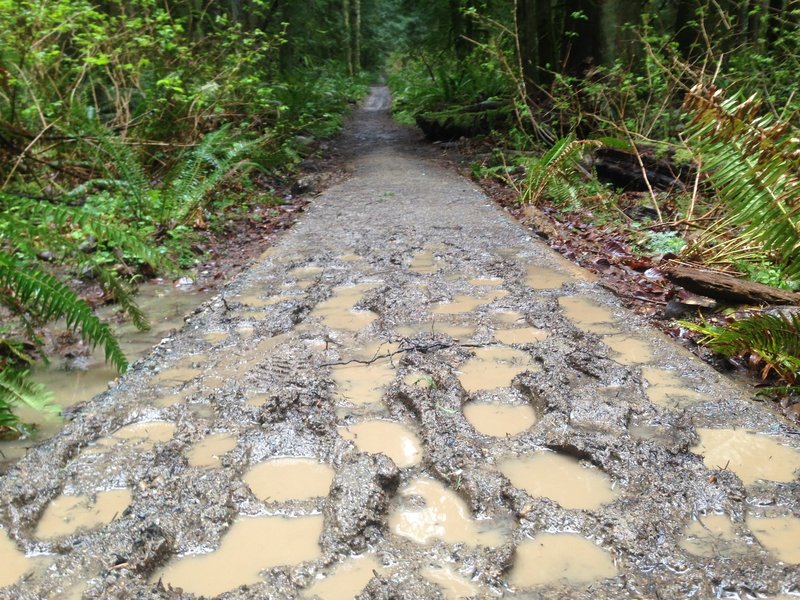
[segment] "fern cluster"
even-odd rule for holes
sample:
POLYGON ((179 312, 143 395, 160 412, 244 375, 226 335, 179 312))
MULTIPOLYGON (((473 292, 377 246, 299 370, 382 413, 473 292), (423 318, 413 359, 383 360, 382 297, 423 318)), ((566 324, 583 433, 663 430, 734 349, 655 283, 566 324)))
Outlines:
POLYGON ((790 385, 796 385, 800 371, 800 313, 762 313, 747 318, 738 320, 726 326, 722 327, 682 322, 682 325, 703 335, 700 342, 716 352, 729 357, 744 356, 757 357, 751 363, 759 368, 761 376, 765 379, 772 373, 776 374, 780 379, 790 385))
MULTIPOLYGON (((96 277, 103 287, 131 317, 137 328, 145 329, 149 326, 142 312, 133 300, 132 292, 111 269, 91 262, 79 248, 78 238, 90 236, 120 252, 158 268, 163 261, 158 253, 138 235, 121 225, 107 222, 78 208, 63 205, 51 200, 34 199, 0 191, 0 301, 22 326, 20 334, 35 342, 37 328, 48 321, 64 319, 68 328, 79 333, 92 348, 101 346, 108 362, 121 373, 127 369, 127 361, 109 326, 97 317, 90 306, 54 273, 49 263, 40 259, 48 252, 51 258, 96 277), (76 238, 69 234, 77 231, 82 233, 76 238)), ((0 359, 0 428, 18 428, 19 424, 13 412, 13 407, 22 404, 41 410, 50 407, 50 396, 43 387, 30 381, 25 359, 4 353, 0 359)))
POLYGON ((521 202, 536 204, 546 194, 559 204, 577 200, 580 187, 580 175, 586 170, 581 168, 580 164, 587 150, 600 146, 601 142, 590 140, 578 140, 573 134, 560 139, 541 157, 530 162, 526 166, 526 177, 523 185, 521 197, 521 202))
POLYGON ((790 277, 800 275, 800 147, 787 121, 781 121, 768 114, 762 114, 762 105, 753 97, 743 100, 736 97, 726 98, 722 91, 697 85, 687 96, 684 107, 692 115, 686 131, 687 141, 703 171, 725 205, 733 223, 743 228, 742 233, 747 239, 759 242, 767 251, 775 253, 786 276, 790 277))
POLYGON ((159 185, 154 185, 147 176, 145 168, 134 147, 117 137, 98 131, 96 138, 100 161, 108 165, 104 178, 87 181, 69 193, 75 197, 95 186, 108 187, 115 198, 114 203, 119 210, 128 212, 128 216, 134 220, 152 222, 162 228, 169 228, 181 224, 188 224, 199 209, 203 207, 213 190, 232 172, 254 164, 245 159, 266 141, 266 137, 247 139, 232 134, 228 125, 206 135, 196 146, 185 150, 175 163, 174 168, 163 177, 159 185))

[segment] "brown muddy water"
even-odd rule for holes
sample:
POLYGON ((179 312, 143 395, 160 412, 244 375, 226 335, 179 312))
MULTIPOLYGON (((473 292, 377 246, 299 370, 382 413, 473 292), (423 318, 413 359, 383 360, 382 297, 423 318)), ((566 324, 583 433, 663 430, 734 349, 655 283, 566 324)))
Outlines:
MULTIPOLYGON (((640 598, 765 598, 797 593, 800 442, 788 427, 736 387, 646 327, 600 287, 539 244, 463 180, 420 158, 406 131, 369 110, 346 144, 355 154, 352 178, 319 197, 305 217, 254 265, 160 345, 106 393, 77 408, 58 436, 32 449, 0 481, 0 598, 149 598, 171 600, 225 594, 225 600, 515 598, 623 599, 640 598)), ((369 106, 386 109, 386 95, 376 94, 369 106)))
MULTIPOLYGON (((139 287, 136 299, 150 321, 151 329, 141 333, 129 321, 113 327, 121 347, 130 364, 148 354, 160 340, 183 326, 186 315, 209 298, 211 294, 169 285, 147 284, 139 287)), ((104 360, 103 353, 99 350, 86 357, 67 362, 55 359, 46 367, 37 367, 33 374, 34 380, 47 386, 54 394, 54 403, 64 409, 86 401, 103 392, 117 379, 117 374, 104 360)), ((56 434, 63 426, 63 419, 53 416, 45 416, 21 407, 19 414, 23 421, 37 423, 38 430, 33 439, 24 439, 6 442, 0 441, 0 459, 13 460, 22 456, 31 445, 56 434)), ((115 312, 114 307, 101 307, 97 312, 99 317, 112 322, 115 312)), ((165 378, 172 377, 175 381, 169 383, 186 379, 189 371, 165 374, 165 378)))

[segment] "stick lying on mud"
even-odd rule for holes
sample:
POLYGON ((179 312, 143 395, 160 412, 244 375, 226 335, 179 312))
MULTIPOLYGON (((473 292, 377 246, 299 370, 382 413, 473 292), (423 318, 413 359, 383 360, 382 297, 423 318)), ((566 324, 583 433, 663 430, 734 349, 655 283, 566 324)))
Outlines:
MULTIPOLYGON (((383 354, 376 353, 371 359, 352 359, 345 361, 341 361, 326 363, 322 363, 320 367, 341 366, 351 364, 358 364, 369 365, 382 359, 387 358, 391 358, 398 354, 414 351, 425 353, 434 350, 446 349, 456 346, 463 348, 482 348, 486 346, 485 344, 462 344, 457 342, 451 343, 435 342, 427 345, 419 344, 415 344, 408 347, 402 347, 394 351, 383 354)), ((403 338, 401 343, 408 342, 408 338, 403 338)))

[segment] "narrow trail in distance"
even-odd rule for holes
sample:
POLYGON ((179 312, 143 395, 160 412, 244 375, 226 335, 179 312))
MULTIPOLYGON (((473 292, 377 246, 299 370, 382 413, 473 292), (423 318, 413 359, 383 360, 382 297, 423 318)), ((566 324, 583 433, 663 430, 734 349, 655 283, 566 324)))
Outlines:
POLYGON ((225 594, 225 598, 673 598, 768 597, 798 591, 800 520, 800 439, 779 419, 695 358, 639 320, 587 275, 538 242, 466 180, 438 166, 418 141, 418 133, 390 121, 388 91, 377 87, 339 141, 349 157, 353 176, 317 197, 306 215, 248 270, 189 317, 185 327, 132 367, 116 386, 85 405, 59 435, 30 451, 0 482, 0 598, 167 598, 225 594))

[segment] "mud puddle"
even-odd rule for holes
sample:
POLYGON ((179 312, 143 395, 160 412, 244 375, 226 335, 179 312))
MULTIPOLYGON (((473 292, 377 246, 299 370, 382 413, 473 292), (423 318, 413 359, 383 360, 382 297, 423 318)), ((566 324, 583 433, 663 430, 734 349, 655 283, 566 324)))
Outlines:
POLYGON ((187 457, 189 466, 202 468, 219 466, 221 457, 235 448, 238 440, 234 436, 224 433, 215 433, 207 436, 195 445, 191 449, 187 457))
POLYGON ((29 574, 44 565, 48 560, 44 557, 38 557, 30 558, 25 555, 7 535, 7 533, 4 529, 0 528, 0 566, 0 588, 12 585, 18 581, 25 575, 29 574))
POLYGON ((558 300, 564 314, 581 329, 587 332, 602 335, 619 333, 616 317, 610 309, 585 296, 562 296, 558 300))
POLYGON ((642 367, 642 373, 647 383, 646 393, 649 400, 657 405, 675 410, 680 410, 704 400, 704 396, 692 388, 689 382, 683 379, 673 370, 651 367, 642 367))
POLYGON ((748 517, 746 523, 760 544, 778 560, 790 564, 800 564, 800 518, 792 516, 780 516, 778 517, 748 517))
POLYGON ((515 376, 526 371, 537 371, 541 368, 536 364, 531 355, 526 352, 512 348, 500 346, 488 346, 474 349, 474 357, 469 359, 459 367, 460 373, 458 377, 465 390, 472 393, 487 390, 510 386, 515 376))
POLYGON ((416 435, 405 426, 395 422, 380 420, 372 420, 337 428, 339 433, 344 439, 352 441, 360 451, 373 454, 382 453, 391 458, 396 465, 401 468, 411 467, 419 463, 422 457, 422 447, 416 435))
POLYGON ((531 428, 535 423, 537 419, 536 411, 529 405, 508 405, 496 403, 487 403, 471 402, 464 406, 463 411, 466 418, 479 433, 495 437, 503 437, 517 435, 531 428))
POLYGON ((522 542, 516 549, 514 565, 509 576, 511 585, 520 588, 527 588, 556 584, 577 586, 616 576, 617 572, 611 554, 587 539, 573 533, 542 533, 531 539, 522 542))
POLYGON ((481 588, 464 577, 454 571, 449 567, 427 567, 421 571, 422 576, 429 581, 437 585, 446 600, 458 600, 475 596, 481 593, 481 588))
POLYGON ((569 456, 549 451, 542 451, 527 457, 503 460, 498 466, 500 472, 508 478, 514 486, 524 490, 534 498, 547 497, 566 509, 595 510, 615 500, 619 493, 613 489, 611 478, 598 468, 569 456))
POLYGON ((545 267, 533 265, 528 267, 526 274, 525 281, 526 285, 535 290, 559 289, 564 284, 572 280, 573 276, 545 267))
POLYGON ((47 539, 70 535, 80 530, 91 530, 109 523, 129 506, 132 500, 131 492, 127 488, 118 490, 98 491, 93 497, 81 496, 61 495, 50 502, 37 525, 35 536, 41 539, 47 539))
POLYGON ((335 473, 331 467, 310 458, 285 457, 272 459, 254 466, 245 474, 243 479, 257 498, 267 502, 281 502, 291 500, 302 500, 327 496, 335 473))
POLYGON ((347 353, 353 362, 332 366, 332 376, 336 385, 339 398, 349 403, 357 405, 373 404, 380 402, 383 392, 392 382, 396 375, 396 367, 392 355, 400 347, 395 343, 375 342, 365 346, 359 350, 347 353))
POLYGON ((240 516, 223 536, 219 548, 207 554, 179 557, 153 576, 152 581, 160 580, 166 585, 199 595, 214 596, 247 584, 253 584, 261 581, 260 572, 271 567, 294 565, 319 558, 321 550, 318 541, 322 532, 323 519, 320 515, 289 518, 272 516, 266 517, 252 517, 240 516))
POLYGON ((691 450, 701 455, 707 468, 712 470, 723 469, 733 471, 746 486, 761 480, 780 482, 791 482, 795 480, 797 471, 800 467, 800 452, 781 444, 778 438, 743 430, 697 428, 700 443, 691 450))
POLYGON ((436 257, 432 251, 427 250, 416 253, 412 259, 409 268, 411 272, 424 275, 436 273, 441 270, 444 265, 443 261, 436 257))
POLYGON ((454 492, 437 481, 429 479, 416 479, 399 491, 401 497, 407 499, 420 498, 424 507, 413 506, 396 510, 389 518, 389 526, 393 533, 411 540, 419 544, 426 544, 438 539, 450 544, 464 544, 472 546, 498 547, 506 541, 507 533, 492 522, 483 522, 473 519, 465 502, 454 492))
POLYGON ((544 340, 549 336, 549 332, 545 330, 529 327, 520 327, 522 328, 504 329, 498 329, 493 332, 495 339, 499 342, 508 345, 523 345, 536 343, 544 340))
MULTIPOLYGON (((122 350, 130 363, 142 358, 163 338, 183 326, 185 315, 210 297, 210 293, 183 289, 168 285, 147 284, 141 286, 135 298, 150 321, 151 329, 146 332, 139 332, 129 321, 112 327, 118 338, 122 350)), ((36 369, 33 374, 34 381, 45 385, 54 393, 53 400, 56 405, 66 408, 88 400, 108 389, 109 383, 117 379, 117 373, 105 362, 103 352, 99 350, 90 355, 66 362, 53 359, 49 366, 36 369)), ((0 443, 0 456, 8 460, 14 460, 24 455, 28 447, 59 432, 64 425, 60 417, 43 415, 21 406, 18 413, 23 421, 37 423, 38 429, 33 440, 24 439, 0 443)), ((113 321, 117 308, 112 306, 103 306, 96 311, 102 320, 113 321)))
POLYGON ((373 555, 363 555, 365 556, 354 557, 335 567, 332 572, 322 577, 309 587, 303 594, 303 598, 317 598, 321 600, 351 600, 359 594, 376 573, 383 575, 386 571, 373 555))
POLYGON ((454 315, 468 313, 475 311, 478 307, 490 304, 495 301, 508 295, 508 292, 504 290, 495 290, 479 295, 455 295, 451 301, 438 303, 433 306, 432 313, 440 315, 454 315))
POLYGON ((707 558, 713 558, 717 557, 730 558, 747 553, 746 541, 739 537, 729 516, 724 514, 710 514, 697 517, 684 531, 683 538, 679 544, 681 548, 696 556, 707 558))
POLYGON ((344 286, 335 288, 332 297, 320 303, 312 310, 311 315, 320 318, 327 327, 334 330, 349 332, 357 332, 364 328, 377 319, 377 315, 369 310, 356 310, 356 305, 363 300, 364 294, 369 290, 374 288, 376 284, 368 283, 352 286, 344 286))

